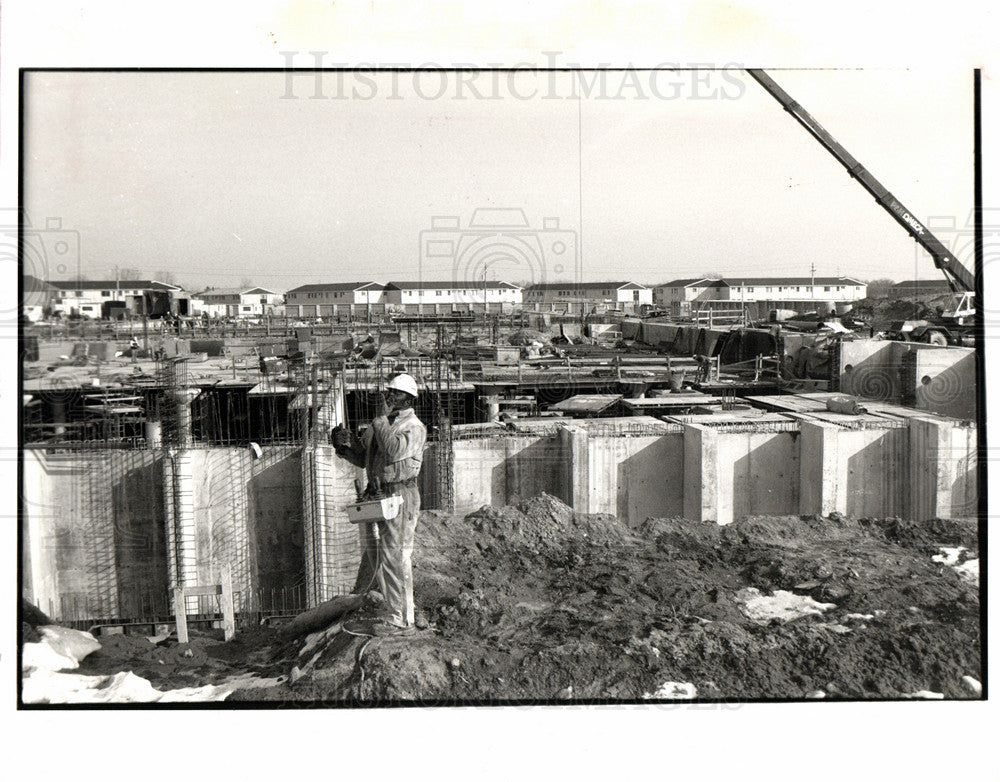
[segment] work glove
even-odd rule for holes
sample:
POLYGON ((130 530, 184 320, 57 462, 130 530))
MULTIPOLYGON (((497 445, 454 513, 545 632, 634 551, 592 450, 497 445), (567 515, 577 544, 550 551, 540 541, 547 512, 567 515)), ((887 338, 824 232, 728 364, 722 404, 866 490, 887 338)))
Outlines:
POLYGON ((338 425, 331 430, 330 437, 332 445, 338 450, 351 448, 352 442, 351 433, 342 425, 338 425))

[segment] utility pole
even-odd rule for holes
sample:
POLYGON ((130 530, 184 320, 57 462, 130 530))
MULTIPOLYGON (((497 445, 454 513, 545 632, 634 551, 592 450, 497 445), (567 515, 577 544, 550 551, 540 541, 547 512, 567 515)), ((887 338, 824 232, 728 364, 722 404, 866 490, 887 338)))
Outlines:
POLYGON ((811 298, 815 298, 815 266, 814 262, 810 265, 811 279, 811 283, 810 288, 811 294, 811 298))
POLYGON ((484 266, 483 271, 483 283, 484 305, 484 324, 487 317, 488 310, 487 295, 487 274, 489 265, 488 261, 484 266))

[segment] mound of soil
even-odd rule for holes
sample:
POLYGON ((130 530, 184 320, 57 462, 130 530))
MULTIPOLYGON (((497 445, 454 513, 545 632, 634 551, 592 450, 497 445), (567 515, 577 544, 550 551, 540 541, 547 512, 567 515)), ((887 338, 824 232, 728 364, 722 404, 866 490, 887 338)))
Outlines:
POLYGON ((409 639, 362 639, 341 633, 339 624, 296 642, 273 652, 270 676, 283 664, 290 681, 275 688, 234 693, 233 699, 483 702, 565 699, 639 699, 668 682, 691 682, 702 699, 796 699, 821 690, 826 697, 897 698, 925 689, 953 698, 975 697, 961 682, 964 675, 981 679, 978 590, 950 569, 930 560, 942 545, 963 545, 976 555, 975 522, 936 520, 920 524, 893 519, 752 517, 725 527, 679 519, 650 519, 633 527, 614 517, 577 514, 556 498, 543 495, 515 507, 485 507, 463 518, 429 510, 421 516, 415 555, 415 595, 431 626, 409 639), (751 587, 767 596, 780 589, 834 605, 823 614, 789 621, 756 622, 744 614, 736 594, 751 587))

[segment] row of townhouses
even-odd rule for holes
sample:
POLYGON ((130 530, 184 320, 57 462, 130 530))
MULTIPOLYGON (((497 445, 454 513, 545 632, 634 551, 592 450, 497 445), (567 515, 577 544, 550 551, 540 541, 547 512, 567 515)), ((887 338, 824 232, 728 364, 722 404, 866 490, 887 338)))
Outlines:
POLYGON ((46 310, 89 318, 114 317, 123 314, 161 316, 166 314, 234 318, 285 315, 298 318, 313 318, 370 312, 440 313, 484 310, 504 313, 517 309, 581 312, 604 308, 638 313, 649 307, 661 308, 674 315, 683 316, 716 303, 772 303, 851 302, 867 297, 867 284, 851 277, 684 278, 650 286, 633 281, 583 282, 552 282, 522 286, 499 280, 475 281, 398 281, 383 283, 373 281, 305 284, 282 294, 262 287, 239 288, 211 288, 190 294, 179 286, 153 280, 43 281, 25 276, 23 286, 28 317, 46 310))

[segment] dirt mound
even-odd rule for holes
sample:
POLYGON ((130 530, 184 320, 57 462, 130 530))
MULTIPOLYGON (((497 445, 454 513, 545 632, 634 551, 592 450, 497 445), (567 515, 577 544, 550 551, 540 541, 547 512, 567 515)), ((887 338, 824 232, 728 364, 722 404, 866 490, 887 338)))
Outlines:
MULTIPOLYGON (((227 659, 226 653, 216 654, 215 649, 233 650, 245 647, 245 641, 239 638, 229 644, 221 644, 221 632, 203 635, 193 633, 188 644, 179 644, 174 637, 160 639, 120 634, 102 635, 98 638, 101 648, 87 656, 81 663, 79 673, 86 675, 110 675, 122 671, 129 671, 148 680, 156 687, 163 689, 218 683, 230 675, 255 670, 247 664, 247 655, 241 655, 236 659, 227 659)), ((269 648, 265 656, 272 657, 273 651, 269 648)))
POLYGON ((262 629, 204 649, 213 659, 269 675, 288 674, 286 684, 236 693, 230 699, 357 702, 408 700, 435 703, 599 699, 638 700, 672 682, 710 699, 804 698, 812 692, 840 698, 899 698, 925 689, 952 698, 975 697, 961 677, 981 679, 978 590, 949 567, 932 559, 941 545, 966 546, 965 558, 977 556, 975 522, 943 520, 915 523, 892 519, 851 519, 843 517, 750 517, 727 526, 676 519, 649 519, 633 526, 613 517, 578 514, 554 496, 542 495, 515 506, 482 508, 462 518, 433 510, 421 514, 415 557, 415 597, 431 626, 411 638, 359 638, 342 633, 339 622, 311 635, 290 639, 262 629), (772 598, 786 606, 800 599, 810 610, 787 622, 758 608, 772 598), (754 595, 756 610, 749 612, 746 595, 754 595))

